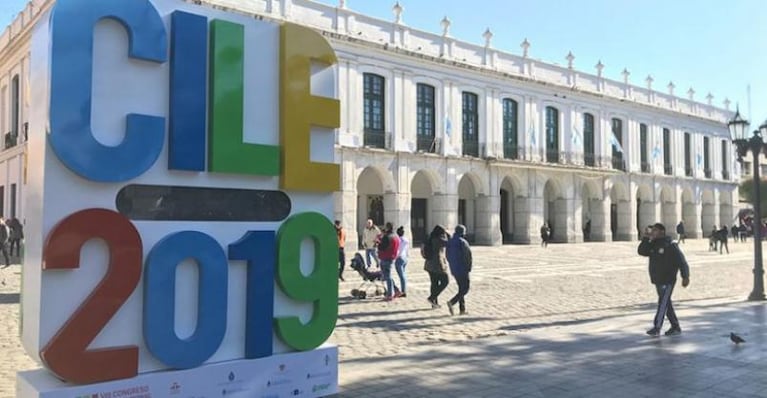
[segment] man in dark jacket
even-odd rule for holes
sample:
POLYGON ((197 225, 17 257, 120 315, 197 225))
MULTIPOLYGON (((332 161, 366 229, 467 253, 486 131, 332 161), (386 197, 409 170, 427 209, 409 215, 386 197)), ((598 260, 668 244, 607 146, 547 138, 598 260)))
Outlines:
POLYGON ((447 242, 447 258, 450 270, 456 281, 458 286, 458 292, 447 304, 450 315, 454 314, 453 306, 457 303, 459 304, 460 315, 466 315, 465 301, 464 297, 468 293, 470 284, 469 276, 472 266, 472 254, 470 246, 464 236, 466 232, 466 227, 462 225, 458 225, 452 238, 447 242))
POLYGON ((658 296, 658 305, 653 327, 645 333, 651 336, 658 336, 660 332, 665 317, 668 317, 672 327, 664 333, 668 336, 681 334, 681 329, 672 305, 671 297, 676 280, 677 271, 682 273, 682 286, 686 288, 689 284, 689 268, 685 258, 678 246, 670 237, 666 236, 665 225, 657 223, 646 229, 638 249, 638 255, 649 257, 649 271, 651 282, 655 285, 658 296))

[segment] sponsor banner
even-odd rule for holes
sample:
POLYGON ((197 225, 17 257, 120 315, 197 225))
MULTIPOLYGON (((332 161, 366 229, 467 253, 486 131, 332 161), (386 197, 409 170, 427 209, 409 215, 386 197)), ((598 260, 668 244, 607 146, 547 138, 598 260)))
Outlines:
POLYGON ((42 369, 18 373, 18 396, 26 398, 188 398, 238 397, 259 398, 288 398, 293 397, 308 398, 329 396, 338 392, 338 347, 327 345, 312 351, 276 355, 256 360, 241 360, 212 364, 188 370, 146 373, 134 378, 82 386, 74 386, 63 383, 42 369))

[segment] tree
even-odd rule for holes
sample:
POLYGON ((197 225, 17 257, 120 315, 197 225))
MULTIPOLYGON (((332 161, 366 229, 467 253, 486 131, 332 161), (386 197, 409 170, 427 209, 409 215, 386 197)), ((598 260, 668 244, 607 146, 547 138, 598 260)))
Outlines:
MULTIPOLYGON (((752 178, 742 182, 739 187, 741 196, 750 203, 754 204, 754 198, 755 194, 754 189, 754 184, 752 178)), ((760 188, 760 192, 761 198, 760 205, 761 219, 767 218, 767 181, 763 179, 759 183, 760 188)))

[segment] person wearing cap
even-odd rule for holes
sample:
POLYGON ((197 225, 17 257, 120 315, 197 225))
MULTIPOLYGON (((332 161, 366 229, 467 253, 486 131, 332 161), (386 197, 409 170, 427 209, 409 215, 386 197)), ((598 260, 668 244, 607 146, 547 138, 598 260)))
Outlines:
POLYGON ((657 309, 652 329, 647 330, 647 334, 654 337, 659 335, 663 324, 664 318, 668 317, 671 327, 665 334, 666 336, 677 335, 681 333, 681 328, 673 307, 671 297, 676 281, 677 272, 681 273, 682 279, 682 286, 686 288, 689 284, 689 267, 685 258, 678 245, 666 233, 665 226, 659 222, 646 228, 638 248, 638 254, 649 258, 649 271, 651 282, 655 285, 658 296, 657 309))
POLYGON ((452 237, 447 244, 446 254, 449 265, 450 271, 455 279, 458 286, 458 291, 456 295, 448 301, 447 305, 450 315, 454 315, 454 304, 459 304, 460 315, 466 315, 465 296, 468 293, 470 284, 469 275, 472 268, 472 254, 470 246, 467 240, 465 239, 466 227, 460 224, 455 227, 455 231, 452 237))

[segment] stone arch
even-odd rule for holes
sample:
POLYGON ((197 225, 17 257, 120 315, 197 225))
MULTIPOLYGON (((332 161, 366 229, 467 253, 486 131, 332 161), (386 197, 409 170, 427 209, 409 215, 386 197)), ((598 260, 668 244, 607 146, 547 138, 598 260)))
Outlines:
POLYGON ((594 181, 586 181, 582 183, 581 194, 581 224, 583 228, 584 241, 604 241, 603 227, 605 222, 604 208, 602 205, 602 200, 598 184, 594 181))
POLYGON ((503 243, 529 243, 529 211, 528 200, 522 189, 522 185, 514 176, 504 176, 500 185, 500 226, 503 243))
POLYGON ((472 177, 472 173, 466 173, 459 179, 458 186, 458 214, 457 212, 458 223, 467 227, 467 238, 472 244, 474 241, 475 232, 477 229, 477 209, 478 203, 477 199, 478 191, 475 181, 478 179, 472 177))
POLYGON ((393 179, 391 175, 374 166, 368 166, 361 171, 357 178, 356 188, 357 192, 357 230, 362 231, 365 225, 367 219, 372 219, 376 225, 382 226, 385 222, 384 194, 392 189, 394 185, 393 179))
POLYGON ((642 184, 637 187, 636 196, 636 222, 635 226, 638 234, 640 236, 645 226, 658 222, 655 215, 655 203, 652 190, 648 184, 642 184))
POLYGON ((631 240, 631 220, 629 194, 628 190, 622 182, 614 182, 611 187, 609 196, 610 200, 610 229, 613 241, 626 241, 631 240))
POLYGON ((564 197, 564 190, 560 182, 554 178, 549 178, 544 185, 543 196, 543 213, 544 221, 549 227, 551 231, 551 238, 552 242, 565 242, 567 239, 567 214, 566 201, 564 197))
POLYGON ((714 226, 718 229, 722 224, 716 221, 716 203, 713 190, 703 190, 701 198, 702 205, 701 216, 701 226, 703 234, 706 237, 710 235, 714 226))
POLYGON ((411 231, 414 243, 418 243, 423 242, 430 230, 431 226, 436 225, 435 208, 436 204, 434 194, 437 191, 434 183, 435 179, 431 172, 426 170, 420 170, 415 172, 411 180, 411 185, 410 189, 411 193, 410 219, 411 231))

